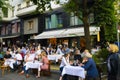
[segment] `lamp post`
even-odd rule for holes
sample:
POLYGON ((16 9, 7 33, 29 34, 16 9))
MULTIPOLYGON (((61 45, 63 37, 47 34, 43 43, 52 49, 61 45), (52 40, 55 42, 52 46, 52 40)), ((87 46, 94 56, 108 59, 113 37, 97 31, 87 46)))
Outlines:
POLYGON ((119 43, 119 39, 120 27, 118 24, 118 22, 116 23, 117 31, 117 36, 118 48, 120 46, 119 43))
MULTIPOLYGON (((119 49, 120 49, 119 38, 120 29, 120 25, 118 24, 119 20, 118 19, 116 23, 117 33, 117 40, 119 49)), ((117 17, 119 17, 119 13, 120 14, 118 9, 117 12, 117 17)), ((118 0, 118 4, 117 4, 119 8, 120 3, 119 0, 118 0)))

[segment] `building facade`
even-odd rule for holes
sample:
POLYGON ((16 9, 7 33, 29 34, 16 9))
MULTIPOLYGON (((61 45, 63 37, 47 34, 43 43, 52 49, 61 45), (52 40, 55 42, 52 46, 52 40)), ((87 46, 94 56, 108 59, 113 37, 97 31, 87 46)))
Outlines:
MULTIPOLYGON (((35 12, 37 6, 28 0, 9 0, 10 3, 12 7, 12 9, 8 9, 8 17, 3 19, 0 24, 1 31, 0 32, 1 33, 0 36, 1 42, 5 42, 8 45, 12 43, 13 44, 14 42, 24 44, 22 43, 35 42, 40 42, 43 46, 47 46, 51 43, 54 47, 55 46, 58 44, 68 44, 70 48, 71 47, 80 47, 80 46, 85 44, 85 43, 84 34, 84 29, 82 21, 79 19, 78 18, 78 17, 71 13, 71 14, 66 13, 63 8, 59 5, 55 5, 53 2, 52 5, 53 11, 46 11, 46 13, 42 14, 35 12), (84 44, 80 44, 83 43, 84 43, 84 44)), ((90 33, 93 38, 92 38, 93 40, 92 41, 96 40, 97 41, 96 39, 99 35, 99 31, 100 31, 99 27, 96 27, 91 25, 90 28, 90 33)), ((90 14, 89 17, 89 22, 90 24, 94 24, 94 14, 90 14)), ((67 2, 67 0, 61 0, 61 3, 67 2)))

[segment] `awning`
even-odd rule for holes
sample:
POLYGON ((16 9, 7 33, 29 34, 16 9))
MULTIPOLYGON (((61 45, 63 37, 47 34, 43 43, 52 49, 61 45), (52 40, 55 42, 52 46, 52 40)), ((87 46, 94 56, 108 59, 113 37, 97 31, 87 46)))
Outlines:
POLYGON ((34 39, 45 39, 52 38, 56 38, 56 36, 58 36, 62 34, 65 30, 66 29, 62 30, 55 30, 42 32, 42 33, 34 37, 34 39))
MULTIPOLYGON (((84 28, 82 27, 78 27, 80 28, 72 28, 68 29, 56 30, 50 31, 46 31, 34 37, 34 39, 44 39, 53 38, 57 38, 70 37, 83 36, 84 36, 84 28)), ((97 35, 100 30, 100 28, 98 27, 90 27, 90 35, 97 35)))
MULTIPOLYGON (((80 36, 84 36, 85 35, 84 32, 84 28, 82 27, 78 27, 80 28, 74 28, 68 29, 63 33, 59 36, 56 36, 56 38, 65 37, 71 37, 80 36)), ((98 27, 90 27, 90 35, 97 35, 100 30, 100 28, 98 27)))
POLYGON ((13 36, 6 36, 0 37, 0 39, 11 38, 17 37, 21 35, 15 35, 13 36))

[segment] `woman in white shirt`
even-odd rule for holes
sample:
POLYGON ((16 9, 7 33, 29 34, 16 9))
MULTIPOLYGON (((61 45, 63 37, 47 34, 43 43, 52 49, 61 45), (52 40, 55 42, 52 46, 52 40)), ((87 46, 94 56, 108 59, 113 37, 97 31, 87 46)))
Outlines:
MULTIPOLYGON (((64 67, 65 66, 70 65, 70 61, 69 60, 70 54, 69 53, 71 52, 68 52, 64 54, 62 58, 62 60, 60 65, 60 69, 61 75, 64 67)), ((60 80, 62 80, 62 74, 59 79, 60 80)))
POLYGON ((62 45, 59 45, 57 49, 56 54, 58 54, 63 55, 64 53, 62 51, 62 45))
POLYGON ((33 62, 35 57, 29 53, 31 52, 29 51, 27 52, 26 53, 26 54, 24 58, 25 65, 24 63, 23 70, 19 73, 20 75, 24 74, 25 71, 26 74, 26 78, 28 78, 29 77, 28 70, 26 70, 26 63, 31 62, 33 62))
POLYGON ((16 70, 17 70, 19 65, 22 64, 22 60, 23 60, 21 53, 20 55, 20 51, 19 49, 16 53, 14 60, 15 60, 15 63, 12 64, 15 71, 16 70))

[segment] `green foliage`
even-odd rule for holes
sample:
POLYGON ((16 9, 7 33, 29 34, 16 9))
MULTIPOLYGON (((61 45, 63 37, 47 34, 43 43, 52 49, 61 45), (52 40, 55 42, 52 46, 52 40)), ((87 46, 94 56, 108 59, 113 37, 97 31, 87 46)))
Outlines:
POLYGON ((34 4, 38 6, 36 9, 38 11, 42 13, 43 13, 48 9, 49 10, 53 9, 51 7, 50 1, 55 1, 53 0, 31 0, 34 4))
POLYGON ((105 34, 101 34, 104 39, 106 39, 102 41, 108 40, 106 41, 112 41, 110 40, 116 41, 117 38, 116 37, 117 32, 116 27, 116 20, 117 20, 115 16, 115 15, 114 0, 105 0, 107 1, 103 0, 100 0, 96 1, 95 5, 97 6, 94 6, 95 12, 95 17, 96 25, 101 27, 104 28, 103 31, 100 32, 102 33, 103 32, 105 34))
POLYGON ((81 15, 82 15, 83 8, 81 6, 82 2, 81 4, 81 0, 69 0, 69 2, 63 5, 63 6, 66 12, 67 10, 68 13, 72 13, 71 12, 75 14, 73 15, 76 15, 79 19, 83 20, 81 15))
POLYGON ((103 75, 105 74, 106 76, 107 72, 107 64, 105 63, 109 54, 108 50, 106 48, 102 48, 99 52, 93 55, 93 58, 96 63, 98 71, 103 75))
POLYGON ((109 53, 107 49, 105 48, 102 49, 95 54, 93 55, 93 59, 94 59, 96 63, 102 63, 106 61, 109 53))
POLYGON ((114 1, 112 0, 105 0, 107 1, 103 0, 99 0, 94 4, 97 5, 93 8, 95 8, 95 12, 96 16, 95 14, 95 19, 97 23, 98 26, 104 26, 107 27, 105 26, 114 27, 115 25, 115 20, 116 22, 115 16, 114 3, 113 5, 114 1))
POLYGON ((117 34, 117 30, 116 27, 112 27, 110 28, 106 26, 105 29, 105 37, 106 41, 110 41, 108 42, 112 41, 113 42, 117 41, 116 34, 117 34))
POLYGON ((120 8, 120 0, 115 0, 114 4, 115 10, 115 14, 118 21, 120 24, 120 12, 119 14, 120 8))

